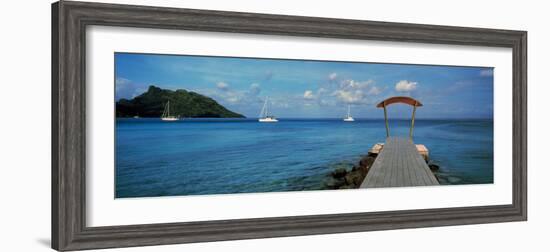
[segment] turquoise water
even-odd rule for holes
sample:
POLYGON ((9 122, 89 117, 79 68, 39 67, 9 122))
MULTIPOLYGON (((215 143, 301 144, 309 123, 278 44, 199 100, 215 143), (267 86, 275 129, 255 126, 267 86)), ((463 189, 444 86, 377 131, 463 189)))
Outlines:
MULTIPOLYGON (((158 119, 116 119, 116 198, 182 195, 222 194, 229 193, 290 191, 323 189, 329 173, 337 167, 351 168, 375 143, 384 142, 386 132, 383 120, 357 120, 353 123, 345 123, 340 119, 282 119, 277 123, 259 123, 254 119, 188 119, 176 122, 163 122, 158 119)), ((441 166, 437 175, 442 184, 476 184, 493 182, 493 120, 417 120, 415 124, 414 142, 428 146, 431 160, 441 166)), ((392 120, 390 124, 391 134, 404 136, 408 134, 410 120, 392 120)))

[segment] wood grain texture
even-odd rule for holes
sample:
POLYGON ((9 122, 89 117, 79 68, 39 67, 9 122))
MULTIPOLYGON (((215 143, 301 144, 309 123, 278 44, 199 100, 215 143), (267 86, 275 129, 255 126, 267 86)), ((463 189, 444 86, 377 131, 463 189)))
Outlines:
POLYGON ((527 220, 527 96, 527 32, 517 31, 441 26, 304 17, 183 9, 61 1, 52 5, 52 248, 59 250, 69 250, 137 246, 286 236, 440 226, 527 220), (99 227, 86 227, 85 220, 86 123, 85 118, 86 95, 85 70, 85 28, 90 25, 227 32, 352 39, 504 47, 513 48, 513 154, 513 204, 507 205, 358 213, 195 222, 99 227))
POLYGON ((412 141, 408 138, 392 137, 388 137, 381 152, 371 167, 360 188, 394 187, 415 186, 430 186, 439 185, 439 183, 418 151, 412 141))

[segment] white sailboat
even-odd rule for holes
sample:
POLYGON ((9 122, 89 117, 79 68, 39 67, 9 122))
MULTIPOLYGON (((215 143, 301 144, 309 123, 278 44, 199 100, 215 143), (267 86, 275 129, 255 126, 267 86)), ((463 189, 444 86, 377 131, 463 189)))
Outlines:
POLYGON ((266 97, 264 104, 260 113, 260 115, 258 121, 261 122, 278 122, 278 121, 273 115, 269 115, 268 110, 268 97, 266 97))
POLYGON ((179 118, 174 116, 171 116, 170 113, 170 106, 169 101, 168 101, 165 106, 165 108, 161 117, 161 120, 164 121, 175 121, 179 120, 179 118))
POLYGON ((351 116, 350 111, 350 105, 348 105, 348 111, 347 116, 342 120, 345 122, 354 122, 354 118, 351 116))

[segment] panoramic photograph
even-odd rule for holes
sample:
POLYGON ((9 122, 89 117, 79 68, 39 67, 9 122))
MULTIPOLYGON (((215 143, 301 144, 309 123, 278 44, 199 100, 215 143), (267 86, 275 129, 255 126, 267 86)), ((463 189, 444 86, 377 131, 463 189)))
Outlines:
POLYGON ((172 55, 116 52, 115 57, 115 198, 178 196, 350 189, 367 190, 402 187, 492 184, 494 179, 493 152, 493 67, 453 66, 331 61, 303 59, 276 59, 189 55, 172 55))

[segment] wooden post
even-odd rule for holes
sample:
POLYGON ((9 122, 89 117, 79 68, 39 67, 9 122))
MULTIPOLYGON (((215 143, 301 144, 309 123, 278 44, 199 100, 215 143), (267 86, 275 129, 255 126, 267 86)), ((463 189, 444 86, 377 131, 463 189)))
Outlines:
POLYGON ((383 105, 384 111, 385 122, 387 137, 389 137, 390 136, 389 127, 387 115, 387 111, 385 103, 384 102, 384 107, 383 105))
POLYGON ((414 126, 415 118, 416 107, 417 109, 416 102, 414 106, 413 105, 413 110, 411 124, 409 136, 412 141, 412 139, 414 126))

